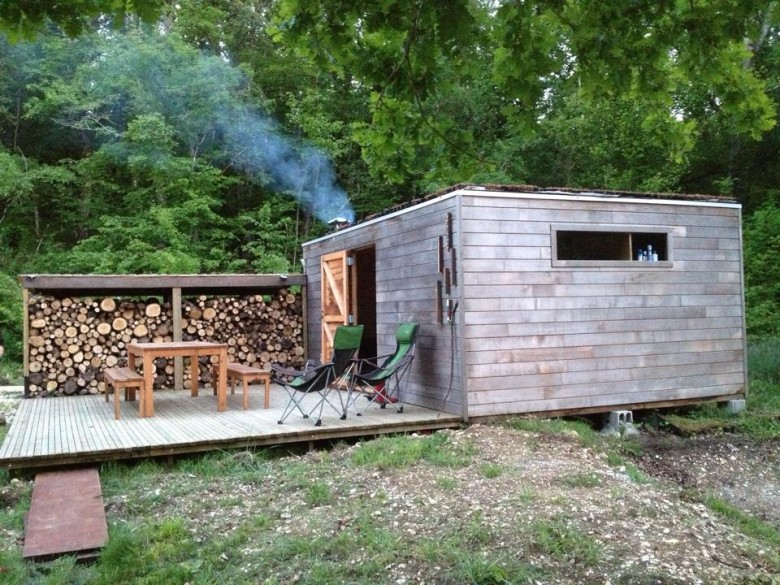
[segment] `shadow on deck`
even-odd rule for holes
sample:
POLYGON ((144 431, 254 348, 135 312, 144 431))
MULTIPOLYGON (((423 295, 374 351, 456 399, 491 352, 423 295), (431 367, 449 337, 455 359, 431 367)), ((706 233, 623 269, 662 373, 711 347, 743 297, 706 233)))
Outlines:
POLYGON ((362 417, 351 414, 343 422, 334 411, 326 409, 320 427, 315 427, 311 420, 294 413, 281 425, 277 422, 288 398, 282 388, 272 386, 270 409, 263 409, 263 392, 260 386, 250 388, 249 409, 242 410, 241 394, 228 395, 228 410, 217 413, 216 399, 207 388, 194 398, 186 391, 163 390, 155 393, 155 417, 138 418, 138 402, 121 402, 121 420, 115 420, 112 403, 105 402, 103 395, 95 395, 21 400, 0 451, 0 466, 12 470, 47 469, 106 461, 187 454, 217 450, 314 442, 457 427, 461 417, 407 404, 401 414, 391 407, 383 409, 373 404, 362 417))

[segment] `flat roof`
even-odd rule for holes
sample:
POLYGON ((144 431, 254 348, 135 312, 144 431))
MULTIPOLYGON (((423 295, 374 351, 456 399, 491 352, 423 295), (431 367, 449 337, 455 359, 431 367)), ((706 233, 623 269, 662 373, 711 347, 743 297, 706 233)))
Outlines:
POLYGON ((632 191, 560 187, 542 187, 531 185, 477 184, 457 184, 406 203, 402 203, 367 217, 361 221, 366 221, 404 208, 409 207, 458 191, 478 191, 495 193, 530 194, 570 197, 575 199, 587 196, 591 197, 611 199, 645 199, 651 201, 692 201, 727 204, 738 203, 735 198, 715 195, 701 194, 669 193, 638 192, 632 191))
POLYGON ((637 192, 630 191, 600 190, 573 188, 541 187, 530 185, 458 184, 422 197, 399 204, 370 215, 358 221, 352 226, 341 229, 304 243, 304 247, 323 240, 394 215, 398 215, 413 209, 459 194, 494 196, 554 199, 578 201, 593 200, 620 200, 625 203, 638 202, 681 205, 685 204, 736 207, 741 207, 736 198, 714 195, 698 194, 637 192))
POLYGON ((265 294, 272 293, 284 287, 306 284, 306 277, 302 274, 195 274, 175 275, 171 274, 151 275, 104 275, 82 274, 28 274, 17 277, 21 285, 25 289, 51 292, 61 295, 89 292, 123 296, 167 294, 174 288, 181 288, 184 295, 209 294, 243 294, 250 293, 265 294))

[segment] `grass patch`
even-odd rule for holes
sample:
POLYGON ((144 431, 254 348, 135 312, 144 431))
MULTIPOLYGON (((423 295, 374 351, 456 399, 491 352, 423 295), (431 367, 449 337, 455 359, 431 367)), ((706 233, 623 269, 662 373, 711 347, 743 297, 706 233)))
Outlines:
POLYGON ((574 527, 570 526, 562 519, 554 519, 546 521, 536 522, 532 527, 532 545, 537 550, 550 555, 559 560, 565 562, 582 564, 588 566, 592 566, 598 563, 602 554, 602 547, 598 542, 574 527))
POLYGON ((330 486, 323 482, 317 481, 312 483, 307 487, 304 499, 309 506, 314 507, 325 505, 329 503, 333 500, 333 497, 330 486))
POLYGON ((624 467, 625 473, 633 483, 641 484, 648 483, 650 480, 640 469, 633 464, 627 462, 624 467))
POLYGON ((109 541, 98 560, 92 566, 75 563, 75 557, 63 557, 48 563, 25 563, 12 558, 9 566, 3 558, 3 566, 11 569, 7 572, 8 580, 3 583, 89 583, 95 585, 110 585, 116 583, 142 582, 147 583, 204 583, 208 581, 197 577, 203 574, 204 564, 197 556, 198 547, 184 528, 184 521, 176 518, 167 518, 133 526, 123 523, 112 524, 109 530, 109 541))
MULTIPOLYGON (((510 555, 500 554, 492 556, 486 553, 485 548, 472 548, 459 533, 452 537, 441 540, 424 538, 417 542, 410 551, 411 557, 422 559, 430 566, 443 567, 444 571, 432 579, 424 579, 424 582, 463 583, 478 585, 510 585, 530 583, 543 576, 539 569, 523 562, 516 553, 510 555)), ((378 582, 375 574, 370 582, 378 582)))
POLYGON ((602 482, 601 477, 595 473, 591 472, 584 472, 566 476, 560 479, 565 486, 573 488, 594 488, 600 486, 602 482))
POLYGON ((481 511, 476 511, 470 515, 457 532, 458 537, 462 542, 462 546, 480 548, 489 545, 494 539, 494 534, 490 526, 485 520, 484 516, 481 511))
POLYGON ((599 444, 601 437, 587 421, 576 419, 568 419, 560 418, 546 419, 530 417, 513 418, 501 423, 502 425, 515 430, 550 435, 565 435, 578 437, 583 446, 590 447, 599 444))
POLYGON ((539 571, 535 568, 510 558, 503 558, 495 560, 488 559, 472 554, 464 554, 458 561, 452 579, 455 583, 467 583, 475 585, 504 585, 531 583, 539 576, 539 571))
MULTIPOLYGON (((768 440, 780 438, 780 409, 776 412, 767 410, 763 406, 761 410, 748 408, 745 412, 735 415, 729 415, 725 409, 713 404, 707 404, 696 408, 684 415, 678 414, 669 414, 663 417, 664 421, 676 431, 684 436, 711 434, 718 434, 726 432, 742 434, 756 440, 768 440)), ((780 392, 780 388, 775 389, 780 392)))
POLYGON ((368 441, 359 443, 359 448, 355 449, 351 457, 351 461, 353 465, 375 467, 380 469, 397 468, 406 468, 420 462, 426 462, 435 466, 455 468, 464 467, 470 464, 475 453, 472 443, 456 444, 451 441, 446 433, 438 432, 427 436, 412 436, 404 435, 378 438, 368 441))
POLYGON ((522 503, 527 504, 532 502, 537 499, 537 495, 532 488, 526 487, 517 495, 517 500, 522 503))
POLYGON ((458 483, 455 479, 444 477, 437 477, 435 481, 436 481, 436 485, 443 489, 448 491, 453 490, 457 487, 458 483))
POLYGON ((670 414, 662 417, 663 423, 670 426, 682 435, 709 434, 727 432, 740 433, 757 440, 775 439, 780 438, 780 353, 780 338, 767 340, 749 340, 747 351, 749 385, 746 401, 747 410, 736 415, 729 415, 725 408, 713 403, 707 403, 689 410, 670 414))
POLYGON ((630 440, 621 440, 615 444, 607 453, 607 462, 609 466, 614 467, 621 468, 628 477, 633 483, 642 484, 647 483, 651 480, 635 465, 626 460, 626 456, 633 457, 637 457, 641 455, 642 451, 642 446, 638 441, 630 440))
POLYGON ((609 466, 614 467, 622 467, 626 462, 625 457, 620 453, 614 450, 610 450, 607 454, 607 462, 609 466))
POLYGON ((780 551, 780 531, 772 525, 757 518, 745 512, 714 495, 708 495, 703 498, 704 504, 713 511, 724 518, 744 534, 753 538, 762 543, 770 551, 763 557, 772 567, 774 571, 780 571, 780 554, 776 551, 780 551))
POLYGON ((746 513, 718 497, 709 495, 704 498, 705 505, 718 514, 722 516, 737 527, 744 534, 766 542, 776 547, 780 551, 780 531, 773 526, 751 515, 746 513))
POLYGON ((504 473, 504 468, 499 465, 491 463, 484 463, 479 466, 479 473, 484 477, 488 479, 496 478, 500 476, 504 473))

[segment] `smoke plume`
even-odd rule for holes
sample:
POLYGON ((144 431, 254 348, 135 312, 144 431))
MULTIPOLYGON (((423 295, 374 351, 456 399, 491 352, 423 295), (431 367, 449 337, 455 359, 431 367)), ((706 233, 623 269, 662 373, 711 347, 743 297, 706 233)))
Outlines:
POLYGON ((355 215, 346 192, 339 186, 329 158, 321 150, 281 134, 276 124, 258 113, 246 109, 239 112, 234 111, 228 119, 222 119, 221 123, 225 146, 230 154, 235 168, 256 179, 269 178, 272 189, 290 193, 311 213, 325 223, 338 216, 353 222, 355 215))

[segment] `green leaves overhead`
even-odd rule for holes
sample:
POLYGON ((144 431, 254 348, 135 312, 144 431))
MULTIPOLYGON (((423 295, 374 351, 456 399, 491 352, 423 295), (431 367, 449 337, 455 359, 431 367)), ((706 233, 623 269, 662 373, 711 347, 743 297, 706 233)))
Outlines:
POLYGON ((462 67, 469 66, 469 53, 474 47, 475 22, 466 0, 435 1, 403 0, 369 0, 362 2, 339 0, 292 0, 281 3, 276 30, 280 36, 294 43, 301 50, 314 57, 320 67, 368 83, 371 88, 392 88, 397 92, 423 97, 434 90, 443 62, 457 63, 462 67))
MULTIPOLYGON (((477 0, 376 0, 357 3, 345 0, 282 0, 275 28, 277 37, 313 59, 322 68, 370 92, 371 121, 356 126, 356 134, 371 169, 394 182, 415 171, 413 161, 425 160, 425 178, 459 177, 459 170, 490 174, 501 165, 476 146, 477 129, 463 126, 464 110, 446 108, 449 95, 463 87, 489 87, 502 103, 497 113, 506 131, 492 139, 533 133, 561 95, 576 90, 585 100, 630 100, 638 105, 652 128, 667 118, 679 145, 691 144, 690 134, 696 131, 696 123, 684 107, 684 95, 695 87, 705 87, 713 106, 730 118, 735 131, 756 139, 775 125, 775 105, 768 93, 767 79, 754 67, 753 56, 779 18, 776 2, 757 3, 752 0, 619 0, 611 3, 568 0, 483 1, 477 0)), ((680 149, 672 151, 679 161, 680 149)))
POLYGON ((152 22, 159 16, 164 0, 77 0, 57 1, 35 0, 3 0, 0 4, 0 28, 6 30, 15 38, 30 38, 43 29, 48 21, 56 23, 69 35, 76 36, 90 27, 90 19, 101 17, 109 18, 119 27, 128 15, 137 15, 147 22, 152 22))
MULTIPOLYGON (((452 82, 471 75, 479 65, 477 37, 483 35, 467 1, 423 2, 411 0, 378 0, 363 2, 293 0, 279 3, 279 13, 274 30, 277 38, 296 47, 302 55, 313 60, 320 68, 348 82, 365 95, 372 118, 355 124, 355 137, 363 149, 365 159, 374 173, 389 181, 400 182, 417 173, 412 167, 419 164, 418 155, 433 156, 441 145, 449 143, 458 155, 468 147, 469 137, 456 131, 451 117, 438 115, 438 96, 446 95, 452 82)), ((433 168, 445 166, 449 172, 453 167, 431 162, 433 168)))

